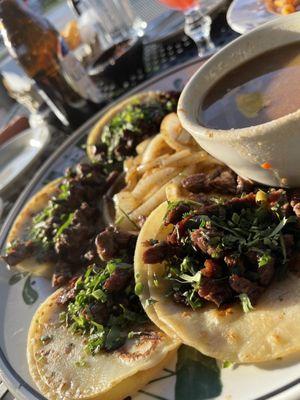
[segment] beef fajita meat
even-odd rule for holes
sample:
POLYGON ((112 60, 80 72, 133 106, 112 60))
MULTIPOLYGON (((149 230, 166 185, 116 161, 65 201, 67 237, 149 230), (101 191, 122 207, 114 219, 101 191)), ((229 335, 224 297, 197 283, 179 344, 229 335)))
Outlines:
POLYGON ((175 246, 173 246, 168 243, 163 241, 164 242, 157 243, 145 250, 143 257, 144 262, 147 263, 152 264, 161 262, 168 257, 169 257, 176 254, 181 250, 175 246))
POLYGON ((222 277, 223 273, 223 269, 222 265, 218 260, 210 259, 206 259, 204 263, 204 267, 201 271, 202 276, 204 276, 209 279, 217 279, 222 277))
POLYGON ((72 277, 73 276, 73 272, 71 267, 68 263, 60 262, 55 265, 53 274, 52 279, 52 286, 55 287, 60 287, 68 283, 72 277))
POLYGON ((246 278, 236 275, 232 275, 229 279, 229 283, 231 288, 237 293, 240 294, 246 294, 249 298, 251 302, 252 305, 256 304, 257 301, 260 295, 263 293, 264 289, 262 287, 246 278))
POLYGON ((30 240, 23 242, 19 241, 13 244, 13 245, 2 258, 8 265, 12 266, 12 267, 16 265, 26 258, 27 258, 31 257, 36 247, 34 242, 30 240))
POLYGON ((113 272, 103 285, 104 289, 109 293, 116 293, 121 291, 126 288, 126 287, 132 278, 132 272, 125 269, 124 270, 120 269, 117 269, 117 270, 113 272))
POLYGON ((59 296, 56 301, 57 303, 62 305, 66 304, 71 301, 75 299, 76 293, 76 282, 78 278, 78 276, 75 276, 70 279, 67 285, 65 285, 63 289, 62 288, 59 296))
POLYGON ((195 194, 201 193, 218 192, 224 194, 235 194, 248 193, 254 190, 254 183, 250 180, 242 178, 234 173, 231 169, 224 167, 217 167, 210 173, 199 173, 195 174, 183 179, 181 183, 183 188, 195 194))
POLYGON ((96 236, 95 242, 96 248, 99 256, 102 261, 107 261, 113 258, 117 258, 122 257, 126 261, 129 255, 133 254, 137 238, 137 234, 118 230, 118 228, 114 227, 109 227, 96 236))
POLYGON ((108 304, 98 302, 94 304, 93 304, 89 307, 89 311, 95 322, 102 325, 107 323, 109 319, 111 312, 111 310, 108 304))
POLYGON ((255 187, 255 183, 251 180, 246 178, 243 178, 239 176, 237 176, 237 182, 236 193, 239 194, 245 193, 249 193, 253 191, 255 187))
POLYGON ((270 259, 263 267, 258 269, 259 280, 258 278, 258 280, 260 285, 264 286, 268 286, 271 282, 274 276, 275 272, 275 262, 274 258, 270 258, 270 259))
POLYGON ((214 258, 216 258, 220 256, 221 249, 217 248, 218 239, 220 238, 220 232, 213 228, 205 229, 207 228, 200 228, 191 232, 190 238, 193 245, 204 253, 210 256, 214 256, 214 258))
POLYGON ((213 303, 217 306, 240 301, 244 310, 249 311, 258 301, 260 296, 270 285, 277 276, 284 276, 285 271, 293 269, 289 260, 297 260, 294 256, 298 252, 297 247, 300 235, 300 227, 295 209, 298 199, 281 189, 271 189, 267 192, 261 192, 244 194, 240 197, 235 197, 223 202, 211 204, 197 204, 187 201, 170 204, 163 223, 172 229, 164 241, 149 241, 143 255, 144 262, 151 264, 165 262, 166 279, 170 281, 170 292, 174 301, 193 308, 197 308, 208 302, 213 303))
POLYGON ((180 204, 169 211, 164 222, 165 222, 165 225, 174 224, 175 224, 182 220, 183 215, 191 210, 189 205, 184 203, 180 203, 180 204))
POLYGON ((227 283, 218 282, 211 279, 207 279, 203 278, 202 283, 198 291, 199 297, 204 299, 207 301, 215 303, 219 307, 223 304, 231 302, 233 299, 233 292, 230 287, 227 283))

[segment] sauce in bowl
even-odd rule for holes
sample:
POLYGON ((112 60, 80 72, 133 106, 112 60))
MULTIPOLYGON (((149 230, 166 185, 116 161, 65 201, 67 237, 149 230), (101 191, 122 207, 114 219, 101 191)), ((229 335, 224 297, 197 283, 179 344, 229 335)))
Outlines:
POLYGON ((300 109, 300 41, 267 52, 252 59, 242 64, 225 75, 209 90, 204 99, 200 112, 200 120, 207 128, 220 129, 243 128, 262 124, 284 116, 300 109))

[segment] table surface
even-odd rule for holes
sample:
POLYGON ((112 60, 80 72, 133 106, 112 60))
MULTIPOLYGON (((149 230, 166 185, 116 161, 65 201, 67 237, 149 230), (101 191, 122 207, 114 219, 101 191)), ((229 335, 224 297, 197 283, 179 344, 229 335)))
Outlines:
MULTIPOLYGON (((128 77, 121 84, 117 85, 113 82, 100 86, 105 94, 108 101, 116 99, 121 95, 152 77, 166 71, 172 67, 179 65, 193 58, 197 57, 197 52, 196 47, 192 41, 182 33, 169 38, 155 43, 145 44, 143 48, 143 69, 128 77)), ((33 166, 11 190, 3 195, 4 207, 3 213, 0 219, 0 225, 1 225, 18 197, 39 168, 46 160, 64 141, 69 134, 52 129, 52 137, 50 143, 40 157, 33 166)), ((216 45, 220 47, 228 43, 237 36, 227 25, 225 17, 225 12, 221 12, 216 18, 213 23, 212 30, 212 37, 216 45)), ((0 381, 0 400, 11 400, 15 397, 9 392, 4 383, 0 381)))

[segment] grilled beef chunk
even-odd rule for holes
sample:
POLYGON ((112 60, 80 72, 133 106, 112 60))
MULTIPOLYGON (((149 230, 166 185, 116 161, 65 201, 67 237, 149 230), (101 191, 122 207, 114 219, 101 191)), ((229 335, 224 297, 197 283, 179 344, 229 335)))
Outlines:
POLYGON ((71 266, 67 263, 60 262, 55 265, 54 272, 52 278, 52 286, 55 287, 59 287, 64 285, 67 284, 72 277, 73 276, 73 272, 71 266))
POLYGON ((204 267, 201 271, 202 276, 205 276, 206 278, 213 279, 221 278, 223 273, 223 270, 222 265, 219 261, 212 259, 206 259, 204 263, 204 267))
POLYGON ((257 301, 259 297, 263 292, 265 289, 257 284, 243 277, 236 275, 231 275, 229 279, 229 282, 230 286, 236 293, 241 294, 246 294, 249 298, 251 302, 252 305, 256 304, 257 301))
POLYGON ((133 254, 137 238, 136 234, 118 230, 118 228, 114 227, 107 227, 104 231, 97 235, 95 242, 97 252, 101 260, 106 261, 111 259, 120 257, 124 259, 125 262, 128 257, 128 254, 133 254))
POLYGON ((223 168, 221 167, 217 167, 213 172, 209 173, 199 173, 195 174, 183 179, 181 183, 183 188, 184 188, 193 193, 206 192, 212 191, 214 188, 213 182, 215 178, 219 177, 223 170, 223 168))
POLYGON ((176 229, 174 229, 172 233, 170 233, 167 237, 167 242, 172 245, 177 246, 180 242, 181 238, 184 237, 185 234, 190 224, 192 217, 192 215, 188 215, 190 216, 185 217, 180 221, 176 224, 176 229))
POLYGON ((274 276, 275 272, 275 262, 274 258, 271 258, 268 262, 268 263, 263 266, 264 267, 258 268, 259 282, 259 284, 263 286, 268 286, 271 282, 274 276))
POLYGON ((199 173, 195 174, 183 179, 181 183, 182 187, 191 192, 195 194, 201 193, 218 192, 222 194, 239 194, 252 192, 255 188, 254 182, 236 175, 233 171, 228 168, 224 167, 219 167, 210 173, 199 173))
POLYGON ((218 192, 218 191, 222 191, 234 194, 236 194, 237 190, 236 174, 231 170, 229 169, 225 169, 227 170, 222 171, 219 175, 214 178, 211 183, 212 188, 218 192))
POLYGON ((71 281, 70 279, 67 285, 63 288, 61 293, 56 301, 59 304, 63 305, 69 303, 69 302, 74 300, 76 295, 76 289, 75 285, 78 278, 78 276, 76 276, 71 279, 71 281))
POLYGON ((35 245, 33 241, 27 241, 25 242, 17 242, 7 251, 6 255, 2 256, 2 258, 8 265, 13 266, 17 265, 19 263, 25 259, 31 257, 35 249, 35 245))
POLYGON ((220 257, 222 253, 222 250, 218 248, 218 244, 220 236, 220 232, 213 228, 209 229, 204 228, 200 228, 193 231, 190 236, 193 245, 204 253, 210 256, 214 256, 214 258, 220 257))
POLYGON ((189 205, 184 203, 180 203, 180 204, 169 211, 164 222, 166 226, 170 224, 175 224, 182 220, 183 215, 191 210, 189 205))
POLYGON ((256 196, 253 192, 242 197, 235 197, 229 200, 225 204, 226 208, 227 208, 233 212, 239 212, 243 209, 250 208, 252 208, 256 206, 256 196))
POLYGON ((109 305, 105 303, 98 302, 93 304, 89 307, 89 312, 91 313, 93 320, 97 323, 102 325, 107 323, 109 319, 111 311, 109 305))
MULTIPOLYGON (((224 256, 224 261, 227 266, 230 273, 233 273, 244 274, 245 270, 244 261, 241 257, 235 255, 229 254, 224 256)), ((257 255, 256 257, 256 266, 257 264, 257 255)))
POLYGON ((245 193, 249 193, 253 191, 255 187, 255 183, 251 180, 246 178, 243 178, 239 176, 237 176, 237 184, 236 193, 239 194, 245 193))
POLYGON ((103 286, 105 290, 109 293, 116 293, 126 288, 132 277, 132 272, 125 269, 124 270, 120 269, 116 269, 105 282, 103 286))
POLYGON ((159 263, 166 259, 166 257, 168 257, 174 255, 178 252, 179 249, 174 246, 169 245, 168 243, 163 241, 159 243, 155 244, 147 249, 145 251, 143 255, 143 261, 146 263, 152 264, 159 263))
POLYGON ((227 283, 217 282, 213 280, 209 279, 204 279, 203 277, 200 287, 198 291, 199 297, 211 302, 215 303, 219 308, 221 304, 229 303, 233 298, 233 292, 227 283))

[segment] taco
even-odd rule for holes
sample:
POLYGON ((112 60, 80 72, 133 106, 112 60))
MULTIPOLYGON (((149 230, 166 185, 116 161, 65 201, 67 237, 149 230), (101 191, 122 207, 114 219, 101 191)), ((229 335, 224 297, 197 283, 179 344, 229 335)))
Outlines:
MULTIPOLYGON (((168 333, 173 331, 186 344, 211 357, 238 363, 257 363, 286 356, 300 350, 300 318, 299 309, 300 301, 299 246, 300 230, 298 221, 300 204, 297 192, 271 189, 266 192, 261 190, 243 196, 203 203, 184 201, 162 204, 149 216, 140 233, 135 255, 135 273, 142 275, 157 318, 161 321, 158 325, 168 333)), ((140 297, 145 308, 146 298, 143 294, 140 297)))
POLYGON ((134 281, 133 266, 118 259, 109 261, 106 265, 101 267, 92 266, 81 276, 73 280, 67 287, 59 289, 42 304, 34 315, 29 331, 27 353, 30 372, 34 381, 42 394, 48 399, 80 399, 119 400, 131 395, 141 388, 157 375, 160 370, 168 364, 175 355, 179 343, 169 338, 153 324, 148 319, 135 292, 139 290, 134 281))
POLYGON ((91 249, 91 245, 97 233, 103 229, 103 224, 101 208, 101 201, 102 197, 117 175, 107 177, 103 172, 100 165, 79 164, 72 170, 67 170, 65 176, 48 184, 32 197, 18 216, 8 236, 6 254, 2 257, 10 267, 38 275, 48 276, 53 274, 53 286, 60 286, 66 283, 74 274, 77 270, 88 265, 91 261, 91 254, 85 254, 91 249))
POLYGON ((90 160, 95 161, 104 161, 106 165, 105 168, 109 171, 117 169, 122 171, 122 163, 127 156, 136 156, 136 148, 139 143, 150 137, 155 135, 159 132, 161 123, 163 119, 168 113, 176 111, 179 93, 170 91, 166 92, 154 91, 156 92, 145 92, 132 96, 113 107, 104 115, 92 129, 87 140, 87 154, 90 160))
POLYGON ((6 252, 2 259, 11 267, 16 267, 21 272, 32 272, 32 266, 35 265, 35 275, 49 277, 52 275, 52 268, 51 263, 41 260, 37 265, 33 252, 33 244, 30 239, 31 235, 30 233, 33 225, 33 221, 36 216, 43 212, 52 197, 58 195, 61 179, 56 179, 46 185, 29 200, 15 220, 9 233, 7 239, 6 252), (21 250, 21 243, 24 243, 21 250))

